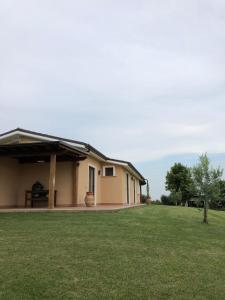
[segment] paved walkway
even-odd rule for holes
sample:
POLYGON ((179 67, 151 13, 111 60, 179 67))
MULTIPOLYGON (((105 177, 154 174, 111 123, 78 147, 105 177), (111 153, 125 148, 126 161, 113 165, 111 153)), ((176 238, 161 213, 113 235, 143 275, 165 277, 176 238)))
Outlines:
POLYGON ((125 206, 117 205, 100 205, 92 207, 70 207, 49 209, 47 208, 4 208, 0 209, 0 213, 8 213, 12 212, 16 213, 21 212, 59 212, 86 212, 90 211, 101 212, 114 212, 119 211, 125 209, 131 208, 140 207, 144 206, 144 204, 139 204, 137 205, 123 205, 125 206))

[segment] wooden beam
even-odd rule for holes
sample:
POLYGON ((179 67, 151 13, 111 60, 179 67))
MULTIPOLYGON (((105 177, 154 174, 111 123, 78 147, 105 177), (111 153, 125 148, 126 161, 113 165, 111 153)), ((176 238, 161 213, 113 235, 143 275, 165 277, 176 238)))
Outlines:
POLYGON ((75 161, 73 163, 73 193, 72 206, 77 206, 78 198, 78 177, 79 163, 75 161))
MULTIPOLYGON (((27 157, 23 157, 17 158, 19 157, 12 156, 12 158, 17 159, 21 164, 32 163, 38 163, 39 161, 50 162, 50 154, 47 156, 37 156, 27 157)), ((72 162, 75 161, 74 156, 67 155, 59 153, 56 153, 57 157, 57 162, 70 161, 72 162)))
POLYGON ((49 189, 48 206, 51 209, 55 208, 54 207, 54 201, 55 187, 56 169, 56 154, 51 154, 50 159, 50 168, 49 185, 49 189))
MULTIPOLYGON (((28 153, 24 153, 14 154, 11 153, 7 155, 9 156, 9 155, 14 157, 15 158, 30 158, 35 157, 33 158, 38 157, 45 157, 47 156, 48 158, 50 154, 51 156, 51 151, 47 152, 42 152, 39 150, 32 152, 28 153)), ((63 155, 67 153, 65 150, 60 150, 54 153, 58 155, 63 155)))

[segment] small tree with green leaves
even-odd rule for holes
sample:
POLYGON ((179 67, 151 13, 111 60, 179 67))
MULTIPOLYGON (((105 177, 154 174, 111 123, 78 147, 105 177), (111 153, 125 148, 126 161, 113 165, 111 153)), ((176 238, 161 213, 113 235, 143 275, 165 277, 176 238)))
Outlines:
POLYGON ((219 208, 220 208, 224 209, 225 207, 225 180, 221 180, 220 183, 220 193, 219 208))
POLYGON ((180 163, 175 163, 171 168, 169 172, 167 172, 166 179, 166 190, 170 191, 172 195, 172 200, 173 198, 177 205, 181 203, 186 204, 184 203, 192 197, 192 196, 190 192, 190 186, 192 183, 191 172, 189 168, 185 166, 180 163))
POLYGON ((223 170, 218 167, 216 169, 210 166, 210 162, 206 154, 199 156, 199 163, 195 166, 192 169, 192 175, 194 191, 196 195, 200 201, 203 201, 204 205, 204 214, 203 221, 204 223, 208 223, 208 210, 209 204, 211 201, 215 201, 219 199, 220 195, 220 184, 221 178, 223 174, 223 170))

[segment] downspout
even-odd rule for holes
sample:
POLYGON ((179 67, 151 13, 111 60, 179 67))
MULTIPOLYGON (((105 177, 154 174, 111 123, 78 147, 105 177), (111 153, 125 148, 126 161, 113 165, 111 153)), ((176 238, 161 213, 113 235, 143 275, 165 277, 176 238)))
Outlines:
POLYGON ((146 189, 147 193, 147 198, 150 198, 150 192, 149 183, 148 179, 145 179, 145 180, 147 183, 146 189))
POLYGON ((142 203, 142 185, 140 183, 140 203, 142 203))

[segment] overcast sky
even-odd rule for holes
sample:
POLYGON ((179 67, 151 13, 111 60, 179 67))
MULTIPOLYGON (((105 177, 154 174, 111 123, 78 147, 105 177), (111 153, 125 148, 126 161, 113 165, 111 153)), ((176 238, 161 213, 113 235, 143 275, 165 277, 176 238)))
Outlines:
POLYGON ((206 151, 213 155, 225 152, 225 0, 175 0, 121 1, 31 0, 0 0, 0 130, 4 132, 18 126, 29 129, 76 139, 90 143, 109 156, 132 161, 143 170, 145 176, 151 178, 155 185, 152 189, 155 196, 160 195, 164 174, 161 172, 158 178, 151 168, 152 163, 160 162, 159 167, 172 156, 181 158, 187 155, 196 155, 206 151))

